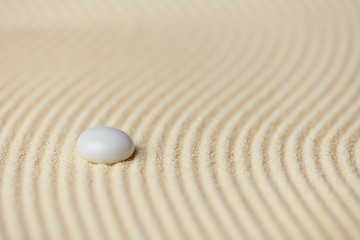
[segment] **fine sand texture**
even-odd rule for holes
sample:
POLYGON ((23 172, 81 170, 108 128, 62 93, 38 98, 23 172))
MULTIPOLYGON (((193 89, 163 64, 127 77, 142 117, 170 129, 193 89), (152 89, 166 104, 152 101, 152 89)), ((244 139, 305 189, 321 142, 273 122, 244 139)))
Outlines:
POLYGON ((360 1, 353 0, 44 0, 0 0, 0 240, 32 239, 97 240, 118 239, 211 240, 360 239, 360 1), (112 165, 92 164, 80 158, 76 151, 76 139, 83 131, 93 126, 112 126, 127 132, 136 144, 136 152, 129 160, 112 165))

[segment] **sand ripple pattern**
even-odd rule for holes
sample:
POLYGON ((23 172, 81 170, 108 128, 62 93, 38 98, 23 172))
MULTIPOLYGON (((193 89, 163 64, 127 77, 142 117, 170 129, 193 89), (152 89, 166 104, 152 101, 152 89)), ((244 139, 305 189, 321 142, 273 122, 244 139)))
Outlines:
POLYGON ((120 0, 62 0, 2 0, 0 11, 0 239, 276 239, 360 239, 360 1, 344 0, 220 0, 120 0), (91 164, 79 158, 74 147, 78 135, 87 128, 102 125, 113 126, 128 132, 136 143, 136 154, 131 160, 109 166, 91 164))

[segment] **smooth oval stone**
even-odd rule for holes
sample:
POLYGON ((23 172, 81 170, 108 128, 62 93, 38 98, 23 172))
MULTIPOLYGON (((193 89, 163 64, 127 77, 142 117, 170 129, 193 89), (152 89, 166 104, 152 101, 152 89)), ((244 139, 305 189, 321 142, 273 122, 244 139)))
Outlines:
POLYGON ((124 132, 120 130, 115 128, 102 126, 103 127, 97 127, 91 128, 82 133, 79 137, 77 141, 77 150, 80 156, 85 159, 91 162, 96 163, 110 164, 125 160, 129 158, 133 154, 135 149, 135 145, 131 138, 124 132))

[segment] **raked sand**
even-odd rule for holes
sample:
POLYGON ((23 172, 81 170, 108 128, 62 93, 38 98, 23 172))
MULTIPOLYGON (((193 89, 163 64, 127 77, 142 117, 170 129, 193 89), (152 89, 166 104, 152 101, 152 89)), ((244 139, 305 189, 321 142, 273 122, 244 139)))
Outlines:
POLYGON ((127 239, 251 239, 360 239, 360 1, 342 0, 124 0, 120 1, 110 0, 2 0, 0 10, 0 239, 127 239), (112 126, 123 130, 131 136, 136 144, 136 153, 130 160, 111 165, 92 164, 80 158, 76 151, 76 140, 80 133, 93 126, 112 126))

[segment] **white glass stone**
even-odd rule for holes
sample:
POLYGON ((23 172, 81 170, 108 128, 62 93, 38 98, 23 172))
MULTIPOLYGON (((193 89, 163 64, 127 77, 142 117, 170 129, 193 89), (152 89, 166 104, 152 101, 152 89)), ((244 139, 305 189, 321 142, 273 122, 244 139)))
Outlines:
POLYGON ((82 133, 79 137, 77 141, 77 150, 80 156, 85 159, 91 162, 96 163, 110 164, 125 160, 129 158, 133 154, 135 149, 135 145, 131 138, 124 132, 120 130, 115 128, 102 126, 103 127, 97 127, 91 128, 82 133))

